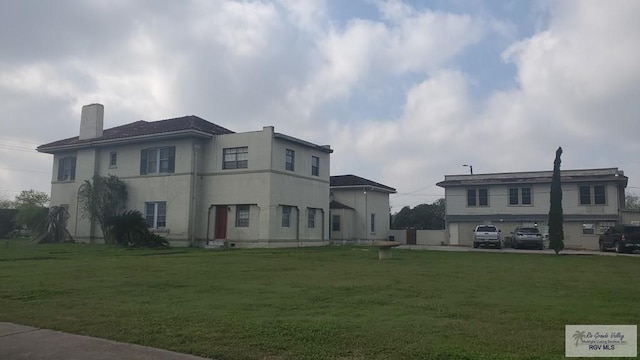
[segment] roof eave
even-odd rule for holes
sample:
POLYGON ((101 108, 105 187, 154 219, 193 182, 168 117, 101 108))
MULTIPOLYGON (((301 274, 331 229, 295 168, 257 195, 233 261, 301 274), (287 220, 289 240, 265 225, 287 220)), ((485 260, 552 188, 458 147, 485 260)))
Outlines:
POLYGON ((148 134, 128 137, 89 141, 84 143, 76 144, 53 146, 40 146, 35 149, 39 152, 53 154, 64 151, 74 150, 91 147, 100 147, 114 145, 118 145, 153 140, 159 140, 191 136, 203 138, 211 138, 216 134, 212 134, 192 129, 182 130, 162 133, 148 134))
POLYGON ((366 189, 364 190, 369 189, 381 192, 389 193, 390 194, 394 194, 398 192, 395 189, 391 188, 387 189, 377 186, 365 184, 362 185, 330 185, 331 190, 332 189, 366 189))
POLYGON ((294 137, 279 133, 274 133, 274 137, 282 139, 296 143, 304 146, 313 148, 322 152, 329 154, 333 153, 333 150, 327 145, 319 145, 299 139, 298 139, 294 137))

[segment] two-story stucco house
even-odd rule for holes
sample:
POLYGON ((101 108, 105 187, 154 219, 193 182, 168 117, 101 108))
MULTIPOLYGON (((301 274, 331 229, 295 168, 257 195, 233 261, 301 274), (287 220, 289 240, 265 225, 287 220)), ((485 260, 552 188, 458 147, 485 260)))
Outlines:
POLYGON ((264 127, 261 131, 236 133, 193 115, 159 121, 140 121, 103 130, 104 107, 99 104, 83 106, 79 136, 42 145, 36 150, 54 155, 52 178, 51 204, 65 206, 70 214, 68 229, 75 239, 81 241, 102 242, 99 227, 82 218, 77 199, 79 186, 94 175, 114 174, 127 183, 128 193, 127 208, 142 211, 151 229, 164 235, 174 245, 215 246, 225 244, 236 247, 317 245, 327 243, 329 238, 329 170, 331 149, 276 132, 273 127, 264 127))
MULTIPOLYGON (((445 180, 436 184, 445 189, 447 230, 450 245, 472 246, 472 231, 477 224, 495 224, 502 232, 503 237, 507 237, 519 225, 538 226, 543 234, 548 232, 548 219, 552 171, 540 171, 467 175, 446 175, 445 180)), ((569 248, 598 249, 598 236, 608 227, 622 221, 622 213, 625 207, 625 190, 628 180, 622 171, 616 168, 569 170, 561 171, 563 202, 565 246, 569 248)))
POLYGON ((335 243, 363 243, 388 239, 390 227, 389 220, 390 209, 389 204, 389 195, 397 192, 394 188, 354 175, 330 176, 331 203, 330 201, 331 225, 330 239, 335 243))

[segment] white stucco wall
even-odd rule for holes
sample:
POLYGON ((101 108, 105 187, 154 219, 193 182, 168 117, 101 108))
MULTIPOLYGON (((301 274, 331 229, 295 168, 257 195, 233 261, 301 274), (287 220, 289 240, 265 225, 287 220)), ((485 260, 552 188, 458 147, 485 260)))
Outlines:
MULTIPOLYGON (((167 227, 160 232, 176 245, 187 245, 191 238, 202 243, 211 237, 216 228, 213 220, 216 211, 208 211, 212 205, 228 205, 229 211, 227 221, 227 240, 240 246, 286 246, 317 245, 326 243, 329 237, 329 154, 318 149, 274 137, 273 127, 266 127, 261 131, 215 136, 211 139, 181 138, 87 149, 55 155, 52 177, 52 205, 68 204, 71 215, 68 228, 78 240, 89 241, 90 222, 81 220, 78 214, 76 201, 78 188, 85 179, 90 179, 95 170, 101 175, 114 174, 127 183, 128 193, 127 209, 136 209, 144 214, 144 203, 165 201, 167 205, 167 227), (142 149, 175 145, 175 173, 140 175, 140 153, 142 149), (249 159, 247 169, 223 170, 223 148, 247 146, 249 159), (60 156, 76 155, 76 180, 71 182, 57 182, 57 166, 60 156), (246 228, 235 228, 236 205, 250 204, 250 226, 246 228), (293 172, 284 170, 284 151, 287 147, 296 150, 296 166, 293 172), (291 228, 282 228, 281 205, 295 206, 291 228), (311 176, 311 156, 320 157, 320 176, 311 176), (309 228, 307 215, 310 208, 316 209, 316 228, 309 228), (117 152, 117 166, 109 166, 111 152, 117 152), (194 233, 190 234, 189 218, 193 211, 194 233), (194 156, 196 144, 200 148, 194 156)), ((101 234, 99 230, 94 232, 94 237, 101 234)))
POLYGON ((379 191, 366 187, 366 193, 364 188, 351 188, 347 189, 333 188, 331 191, 334 200, 350 207, 354 209, 353 223, 348 226, 353 229, 353 239, 368 241, 387 240, 389 235, 389 197, 388 193, 379 191), (375 214, 375 228, 373 232, 371 230, 371 214, 375 214))

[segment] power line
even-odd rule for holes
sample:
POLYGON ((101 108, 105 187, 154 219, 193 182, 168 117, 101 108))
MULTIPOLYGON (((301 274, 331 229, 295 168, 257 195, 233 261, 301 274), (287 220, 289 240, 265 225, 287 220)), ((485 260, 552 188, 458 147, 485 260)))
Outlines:
POLYGON ((4 149, 21 151, 36 152, 36 150, 32 148, 23 147, 0 144, 0 148, 4 148, 4 149))
POLYGON ((48 174, 51 172, 49 171, 43 171, 24 169, 20 169, 12 168, 0 167, 0 170, 20 171, 26 172, 41 173, 48 174))
POLYGON ((0 139, 4 140, 8 140, 10 141, 23 143, 27 144, 40 145, 40 144, 33 142, 26 141, 22 140, 15 139, 3 137, 0 137, 0 139))

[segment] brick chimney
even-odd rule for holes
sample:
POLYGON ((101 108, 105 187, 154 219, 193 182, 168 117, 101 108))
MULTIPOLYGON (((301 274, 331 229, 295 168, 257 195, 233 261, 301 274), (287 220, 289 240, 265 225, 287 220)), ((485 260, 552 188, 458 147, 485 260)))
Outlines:
POLYGON ((81 140, 90 139, 94 138, 101 137, 103 133, 103 129, 104 107, 102 104, 90 104, 82 107, 81 120, 79 138, 81 140))

